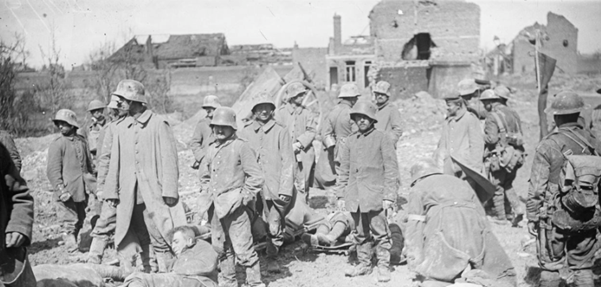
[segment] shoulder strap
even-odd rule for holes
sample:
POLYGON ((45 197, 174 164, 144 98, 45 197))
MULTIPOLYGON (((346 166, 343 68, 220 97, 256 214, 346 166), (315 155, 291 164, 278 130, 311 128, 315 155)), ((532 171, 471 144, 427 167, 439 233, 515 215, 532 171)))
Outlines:
POLYGON ((504 134, 508 131, 506 129, 506 124, 504 120, 503 120, 499 114, 499 112, 493 112, 491 113, 497 122, 499 129, 502 134, 504 134))
POLYGON ((594 146, 588 142, 588 140, 581 135, 571 130, 566 130, 558 129, 558 133, 559 133, 567 137, 578 144, 583 150, 587 148, 589 148, 592 152, 592 154, 597 155, 599 155, 594 146))

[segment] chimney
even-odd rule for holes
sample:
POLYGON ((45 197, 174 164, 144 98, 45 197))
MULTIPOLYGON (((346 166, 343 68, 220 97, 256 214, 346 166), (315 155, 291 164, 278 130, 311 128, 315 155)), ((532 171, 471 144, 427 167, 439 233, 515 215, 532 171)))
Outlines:
POLYGON ((339 15, 335 14, 333 19, 334 27, 334 50, 335 54, 338 53, 342 44, 341 29, 341 18, 339 15))

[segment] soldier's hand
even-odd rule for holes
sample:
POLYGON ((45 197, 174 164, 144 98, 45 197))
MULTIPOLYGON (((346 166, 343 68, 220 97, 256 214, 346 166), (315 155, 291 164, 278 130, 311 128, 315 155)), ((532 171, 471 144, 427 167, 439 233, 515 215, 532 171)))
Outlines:
POLYGON ((392 209, 394 202, 390 200, 385 200, 387 199, 383 200, 382 204, 383 210, 387 210, 392 209))
POLYGON ((528 228, 528 232, 533 236, 537 237, 538 235, 538 223, 534 221, 528 221, 527 228, 528 228))
POLYGON ((291 196, 283 194, 279 194, 279 199, 287 203, 290 202, 291 198, 291 196))
POLYGON ((108 204, 108 205, 112 207, 112 208, 116 208, 119 203, 119 200, 117 199, 107 199, 105 200, 108 204))
POLYGON ((11 232, 6 234, 5 240, 6 244, 6 248, 20 247, 24 242, 26 237, 22 234, 18 232, 11 232))
POLYGON ((302 144, 299 142, 295 142, 293 145, 293 150, 296 152, 302 150, 303 148, 302 144))
POLYGON ((71 194, 67 192, 64 192, 59 195, 59 200, 63 202, 69 201, 68 200, 71 198, 71 194))
POLYGON ((337 206, 339 211, 346 211, 345 201, 342 199, 338 199, 337 202, 337 206))
POLYGON ((178 199, 176 198, 163 196, 163 200, 166 205, 170 207, 172 207, 176 205, 178 201, 178 199))

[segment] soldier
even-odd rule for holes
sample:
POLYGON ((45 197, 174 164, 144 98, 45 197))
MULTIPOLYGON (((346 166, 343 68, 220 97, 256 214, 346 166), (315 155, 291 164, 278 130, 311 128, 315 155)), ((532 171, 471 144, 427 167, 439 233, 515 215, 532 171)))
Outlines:
POLYGON ((471 280, 476 279, 495 280, 493 285, 481 284, 485 286, 516 286, 516 273, 509 258, 493 233, 477 196, 466 182, 450 175, 443 174, 433 161, 423 161, 411 167, 411 193, 405 208, 407 221, 405 225, 406 253, 410 270, 419 274, 424 281, 422 286, 444 286, 467 279, 471 283, 486 283, 471 280), (484 272, 485 276, 474 270, 484 272))
POLYGON ((200 120, 197 124, 194 130, 193 136, 189 144, 190 148, 194 154, 195 160, 193 167, 195 169, 204 168, 199 171, 201 185, 201 189, 205 187, 209 180, 208 176, 208 172, 205 168, 206 164, 202 163, 205 158, 207 149, 209 144, 215 140, 210 127, 210 122, 213 116, 213 113, 215 109, 221 106, 217 96, 209 95, 205 97, 204 96, 202 108, 206 113, 206 117, 200 120))
POLYGON ((372 270, 371 261, 373 254, 372 244, 376 244, 376 256, 378 260, 378 281, 385 282, 390 281, 390 253, 391 243, 386 215, 396 201, 399 178, 397 158, 392 140, 384 133, 375 129, 377 107, 372 102, 359 102, 353 108, 351 116, 359 131, 350 135, 340 150, 340 167, 336 187, 339 209, 350 211, 355 223, 357 246, 357 253, 359 264, 347 270, 345 274, 352 277, 369 274, 372 270))
POLYGON ((17 147, 15 143, 11 134, 4 130, 0 130, 0 143, 2 143, 8 151, 15 166, 20 173, 21 167, 21 158, 17 147))
POLYGON ((93 172, 92 163, 87 144, 84 138, 76 132, 79 127, 74 111, 62 109, 57 112, 53 122, 60 129, 61 135, 52 142, 48 150, 47 176, 51 185, 54 189, 59 208, 58 216, 62 226, 63 238, 69 253, 78 250, 77 237, 86 217, 86 209, 88 202, 88 193, 93 193, 93 172))
POLYGON ((384 132, 391 138, 396 148, 396 144, 402 135, 401 119, 400 113, 396 107, 389 102, 390 96, 389 90, 391 85, 385 81, 379 81, 374 88, 373 92, 378 110, 376 117, 377 118, 376 129, 384 132))
POLYGON ((106 178, 108 171, 112 146, 113 140, 113 135, 118 126, 126 122, 131 123, 132 118, 128 117, 128 110, 122 107, 121 103, 118 97, 113 95, 107 107, 109 110, 109 115, 111 122, 104 126, 101 131, 98 139, 97 160, 97 181, 98 191, 97 195, 101 202, 100 213, 98 218, 91 233, 92 241, 88 255, 87 263, 100 264, 103 256, 103 252, 107 245, 110 237, 114 234, 116 222, 116 209, 112 207, 106 202, 103 193, 106 178))
POLYGON ((177 152, 173 133, 167 121, 147 108, 147 101, 142 83, 132 80, 122 80, 113 94, 119 97, 121 107, 128 110, 132 120, 116 126, 113 136, 113 143, 111 149, 109 171, 106 178, 103 195, 110 205, 117 208, 117 224, 115 234, 115 244, 118 250, 123 250, 130 244, 128 235, 135 234, 142 248, 144 259, 148 258, 150 243, 155 253, 159 272, 166 272, 168 262, 173 258, 167 238, 167 232, 177 226, 187 224, 182 204, 179 200, 177 152))
POLYGON ((252 111, 254 120, 248 123, 240 133, 240 137, 246 139, 251 147, 255 151, 258 163, 262 171, 265 182, 260 193, 262 201, 262 208, 258 210, 264 214, 264 219, 268 226, 267 255, 269 272, 279 272, 280 268, 275 258, 283 243, 284 237, 285 218, 289 209, 288 207, 294 194, 294 169, 295 163, 290 136, 287 129, 275 121, 274 116, 275 104, 269 98, 268 94, 262 94, 254 105, 252 111))
POLYGON ((161 287, 165 286, 174 287, 217 287, 217 281, 218 273, 217 268, 218 254, 210 244, 203 240, 197 240, 195 237, 195 232, 192 226, 180 226, 174 228, 170 233, 172 240, 171 245, 175 254, 176 258, 170 268, 170 272, 157 274, 149 274, 138 272, 129 275, 122 286, 133 287, 161 287))
POLYGON ((11 155, 5 146, 0 141, 0 262, 1 266, 0 279, 0 286, 15 287, 32 287, 36 286, 36 279, 28 259, 27 254, 26 247, 32 243, 32 230, 34 219, 34 200, 27 187, 25 180, 22 179, 11 158, 11 155))
POLYGON ((235 263, 242 265, 246 270, 246 279, 249 286, 265 286, 261 281, 259 258, 253 246, 253 239, 251 231, 251 220, 256 197, 260 191, 264 181, 262 172, 256 160, 255 154, 247 141, 239 138, 236 134, 237 125, 235 112, 232 108, 220 107, 215 110, 211 125, 216 140, 210 144, 207 153, 207 162, 210 178, 206 200, 210 202, 207 206, 211 225, 212 244, 220 252, 224 253, 220 260, 220 270, 225 282, 221 282, 220 286, 237 286, 235 263))
POLYGON ((479 119, 484 119, 486 116, 486 112, 479 99, 482 91, 482 87, 477 84, 475 79, 470 78, 462 80, 458 83, 458 87, 459 95, 465 102, 468 111, 472 113, 479 119))
POLYGON ((316 135, 316 126, 315 117, 312 112, 305 108, 302 104, 307 92, 305 86, 299 82, 295 82, 288 87, 286 103, 277 110, 275 117, 277 121, 285 125, 288 131, 297 163, 296 184, 297 190, 303 193, 308 202, 309 189, 312 184, 312 177, 314 168, 315 156, 315 152, 312 143, 316 135))
POLYGON ((355 105, 360 94, 357 86, 353 83, 347 83, 342 86, 338 97, 340 101, 328 115, 324 120, 322 132, 322 137, 324 141, 324 145, 332 156, 330 156, 332 169, 337 173, 337 168, 335 168, 338 164, 339 150, 345 139, 352 133, 357 131, 357 125, 351 120, 350 115, 351 108, 355 105))
POLYGON ((83 129, 78 131, 87 141, 90 152, 95 159, 97 152, 97 143, 100 132, 102 128, 107 122, 105 117, 104 112, 106 105, 102 101, 94 99, 90 102, 88 106, 88 111, 92 116, 90 121, 86 123, 83 129))
POLYGON ((468 112, 465 102, 457 93, 444 98, 447 108, 448 113, 443 126, 441 137, 433 157, 436 163, 443 168, 443 173, 453 175, 461 178, 465 177, 460 167, 452 161, 451 156, 456 157, 476 171, 481 171, 482 167, 482 159, 484 147, 484 141, 479 121, 473 114, 468 112))
POLYGON ((523 163, 523 156, 524 148, 520 117, 515 111, 506 105, 510 91, 506 87, 499 85, 493 90, 490 89, 483 92, 480 99, 488 113, 485 122, 484 134, 485 146, 485 169, 489 179, 496 187, 496 191, 493 197, 492 203, 496 216, 492 221, 499 224, 506 224, 509 216, 506 214, 505 205, 506 201, 508 201, 513 211, 512 218, 513 216, 512 225, 515 227, 522 220, 524 212, 518 197, 513 187, 513 182, 516 177, 517 171, 523 163), (517 166, 509 166, 500 158, 506 156, 508 152, 520 153, 520 161, 517 166))
MULTIPOLYGON (((538 144, 534 156, 526 205, 529 232, 537 238, 537 249, 539 265, 542 269, 540 282, 542 286, 560 286, 560 277, 572 277, 575 286, 594 286, 592 269, 594 257, 598 244, 596 235, 600 220, 598 198, 596 192, 594 198, 597 201, 592 208, 573 214, 571 210, 575 208, 574 201, 568 200, 569 196, 570 185, 566 185, 561 181, 566 175, 562 167, 571 156, 582 155, 597 155, 599 143, 593 136, 578 123, 579 113, 586 108, 581 96, 572 91, 562 91, 556 95, 553 102, 546 112, 552 114, 558 130, 548 135, 538 144)), ((585 194, 587 190, 596 190, 595 186, 588 185, 584 190, 579 186, 579 193, 585 194)), ((585 197, 580 197, 577 203, 588 203, 585 197)), ((591 172, 599 168, 597 167, 581 170, 591 172)), ((590 177, 587 181, 596 180, 590 177)), ((598 178, 594 184, 598 184, 598 178)), ((582 172, 578 171, 576 176, 582 172)))

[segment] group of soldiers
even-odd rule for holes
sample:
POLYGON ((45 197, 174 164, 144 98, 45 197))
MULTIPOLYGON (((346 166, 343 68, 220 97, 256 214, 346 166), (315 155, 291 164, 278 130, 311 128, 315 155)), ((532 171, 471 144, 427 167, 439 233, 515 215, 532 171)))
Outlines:
MULTIPOLYGON (((337 211, 322 221, 313 233, 303 234, 302 239, 311 246, 329 246, 348 239, 356 248, 358 262, 344 271, 347 277, 371 274, 375 261, 378 281, 391 281, 391 226, 397 207, 400 178, 396 147, 402 134, 401 113, 390 102, 390 83, 378 81, 372 89, 372 99, 364 99, 356 85, 349 82, 340 88, 337 105, 319 118, 302 104, 309 91, 301 82, 289 84, 282 104, 274 102, 272 95, 264 93, 257 96, 241 128, 232 108, 221 106, 217 96, 205 96, 202 107, 207 115, 197 123, 190 144, 200 181, 197 206, 193 211, 207 223, 211 244, 197 238, 202 229, 189 224, 178 190, 179 169, 176 142, 168 121, 148 108, 148 100, 143 84, 133 80, 122 80, 112 94, 108 106, 96 99, 89 104, 90 121, 80 126, 73 110, 59 110, 53 120, 61 135, 49 145, 47 175, 54 192, 65 245, 70 252, 78 251, 78 235, 89 212, 93 240, 86 261, 101 264, 105 247, 113 240, 121 267, 136 271, 125 279, 125 286, 237 286, 236 265, 244 269, 247 286, 263 286, 258 252, 255 248, 255 222, 263 222, 266 230, 265 260, 268 272, 280 272, 277 257, 283 244, 287 218, 296 210, 308 211, 309 189, 313 184, 316 153, 314 141, 321 141, 321 160, 326 160, 336 182, 331 189, 337 211)), ((416 163, 411 169, 410 195, 398 223, 402 227, 405 244, 403 255, 423 286, 445 286, 455 282, 468 282, 494 286, 516 286, 515 271, 509 258, 492 232, 485 213, 492 214, 492 223, 517 227, 526 214, 529 232, 536 236, 543 286, 558 286, 562 278, 580 286, 593 286, 592 262, 597 246, 597 229, 601 221, 599 204, 589 194, 598 195, 599 174, 592 168, 586 169, 586 178, 573 195, 565 183, 565 163, 575 155, 596 156, 601 145, 580 121, 579 114, 586 106, 575 92, 560 92, 547 112, 553 115, 557 129, 539 143, 535 152, 525 212, 512 184, 526 157, 520 116, 506 105, 511 91, 503 85, 483 87, 470 78, 459 83, 458 90, 444 97, 448 113, 433 158, 416 163), (486 186, 474 174, 483 175, 494 187, 492 198, 482 191, 486 186)), ((2 252, 30 244, 33 200, 18 172, 18 153, 11 155, 15 143, 1 137, 2 193, 12 194, 12 208, 2 208, 2 252)), ((33 276, 24 255, 18 254, 28 275, 33 276)), ((30 286, 23 278, 7 286, 30 286)), ((576 178, 582 174, 582 168, 573 168, 576 178)))

